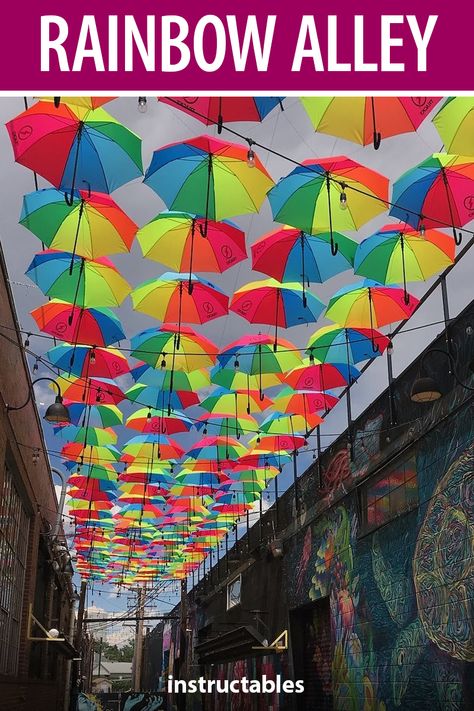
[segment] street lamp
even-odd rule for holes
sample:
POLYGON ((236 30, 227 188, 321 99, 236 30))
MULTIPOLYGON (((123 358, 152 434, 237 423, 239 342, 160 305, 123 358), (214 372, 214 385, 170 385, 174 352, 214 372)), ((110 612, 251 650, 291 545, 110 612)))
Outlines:
POLYGON ((60 387, 56 380, 48 377, 41 377, 32 381, 26 401, 21 405, 16 407, 8 405, 6 406, 7 412, 20 410, 27 406, 30 401, 31 402, 33 386, 40 381, 48 381, 54 384, 57 389, 57 394, 54 403, 49 405, 44 415, 44 419, 49 422, 54 423, 70 423, 70 414, 68 408, 64 405, 60 387))
MULTIPOLYGON (((413 384, 410 397, 413 402, 421 403, 432 402, 441 398, 442 394, 441 390, 437 382, 431 376, 425 376, 421 377, 424 363, 427 357, 434 353, 440 353, 446 356, 450 365, 450 371, 458 385, 469 391, 474 392, 474 388, 471 387, 462 382, 456 371, 456 363, 451 353, 442 349, 433 348, 424 353, 420 362, 419 375, 413 384)), ((474 361, 469 364, 469 368, 473 371, 474 361)))

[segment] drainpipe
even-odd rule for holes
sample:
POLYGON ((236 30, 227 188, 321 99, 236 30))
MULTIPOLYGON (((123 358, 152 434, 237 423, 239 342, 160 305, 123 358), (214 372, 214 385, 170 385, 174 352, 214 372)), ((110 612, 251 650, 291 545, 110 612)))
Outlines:
POLYGON ((66 475, 57 468, 51 468, 51 472, 57 475, 61 480, 61 491, 55 525, 51 535, 54 540, 58 535, 61 525, 65 501, 67 486, 67 482, 66 475))

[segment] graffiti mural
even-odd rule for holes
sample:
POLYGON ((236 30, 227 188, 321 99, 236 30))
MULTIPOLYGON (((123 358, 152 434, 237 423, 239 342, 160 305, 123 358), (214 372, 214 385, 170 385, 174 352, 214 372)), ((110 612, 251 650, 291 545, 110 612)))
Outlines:
MULTIPOLYGON (((368 479, 357 491, 352 491, 293 539, 285 561, 290 603, 294 611, 326 599, 330 605, 332 694, 334 711, 464 711, 471 707, 474 670, 474 581, 473 563, 474 525, 474 426, 473 417, 451 418, 442 428, 436 428, 406 455, 406 460, 391 465, 377 478, 368 479), (374 516, 374 505, 378 506, 382 517, 374 516)), ((360 466, 350 468, 353 480, 379 457, 375 434, 381 420, 373 417, 366 427, 369 445, 364 462, 359 444, 357 455, 360 466)), ((348 483, 348 468, 341 465, 342 457, 334 456, 333 484, 348 483)), ((324 675, 327 658, 312 654, 319 676, 324 675)))
POLYGON ((151 692, 138 692, 136 693, 122 694, 121 703, 121 711, 160 711, 167 708, 166 703, 166 698, 163 694, 151 692))

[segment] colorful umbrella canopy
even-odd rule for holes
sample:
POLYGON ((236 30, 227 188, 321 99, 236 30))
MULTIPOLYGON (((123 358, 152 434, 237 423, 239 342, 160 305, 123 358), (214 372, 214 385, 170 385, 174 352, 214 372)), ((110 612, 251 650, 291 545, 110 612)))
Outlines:
POLYGON ((99 445, 85 444, 81 442, 71 442, 64 445, 61 450, 61 456, 72 461, 90 464, 97 464, 112 463, 120 460, 121 452, 113 445, 99 445))
POLYGON ((83 308, 96 307, 112 307, 119 306, 130 292, 130 286, 120 274, 111 261, 104 257, 96 260, 90 260, 64 252, 53 250, 47 250, 36 254, 26 273, 29 277, 42 291, 46 295, 70 302, 74 306, 79 306, 83 308), (74 268, 70 271, 71 259, 74 268))
MULTIPOLYGON (((149 385, 166 391, 170 389, 171 370, 157 370, 153 367, 144 363, 131 370, 131 373, 138 384, 145 385, 149 385)), ((176 390, 189 391, 196 391, 201 388, 209 386, 210 382, 210 375, 208 369, 199 369, 187 373, 183 371, 177 371, 174 375, 174 383, 176 390)))
MULTIPOLYGON (((240 467, 248 469, 267 468, 275 468, 280 471, 283 465, 290 461, 291 457, 282 450, 287 450, 294 449, 294 443, 288 442, 288 437, 280 437, 272 442, 278 447, 269 447, 268 452, 260 449, 256 450, 252 450, 247 454, 239 458, 234 468, 240 467), (285 448, 280 445, 283 440, 287 442, 291 445, 285 448)), ((267 435, 260 441, 259 448, 263 440, 267 441, 267 435)), ((296 438, 303 440, 305 438, 296 438)))
MULTIPOLYGON (((348 285, 342 288, 330 299, 326 313, 327 318, 334 321, 341 326, 359 328, 376 328, 408 318, 418 305, 418 298, 408 294, 408 301, 403 289, 393 286, 385 286, 370 280, 348 285)), ((376 350, 376 344, 374 340, 374 350, 376 350)))
POLYGON ((228 96, 222 97, 214 96, 212 97, 159 97, 159 101, 163 102, 192 116, 206 125, 216 124, 220 134, 224 122, 228 123, 233 122, 250 121, 261 122, 277 105, 283 110, 283 97, 264 97, 228 96))
POLYGON ((275 407, 281 412, 289 414, 299 414, 304 416, 321 411, 328 411, 334 407, 339 400, 339 398, 327 392, 320 392, 309 390, 308 391, 302 390, 296 391, 286 386, 274 399, 275 407))
POLYGON ((111 427, 122 424, 123 420, 123 414, 116 405, 102 405, 98 404, 92 405, 88 405, 84 403, 78 403, 68 402, 67 406, 69 411, 71 424, 84 426, 87 421, 91 426, 106 427, 111 427))
POLYGON ((285 373, 301 363, 301 355, 292 342, 280 338, 279 349, 276 353, 273 348, 274 341, 270 336, 263 334, 251 334, 240 338, 224 347, 217 356, 221 368, 232 368, 250 375, 258 375, 266 373, 285 373))
MULTIPOLYGON (((144 180, 163 200, 169 210, 182 210, 204 216, 206 220, 219 220, 241 214, 258 212, 273 182, 263 165, 251 148, 227 142, 208 136, 200 136, 181 143, 171 144, 155 151, 144 180)), ((207 225, 202 232, 207 233, 207 225)))
POLYGON ((437 230, 428 230, 422 235, 412 228, 392 224, 385 226, 359 244, 355 257, 354 266, 355 273, 378 281, 384 284, 395 284, 402 283, 407 300, 407 281, 414 281, 425 280, 444 269, 453 264, 455 256, 455 243, 453 238, 437 230))
POLYGON ((304 288, 312 282, 321 283, 339 273, 352 268, 357 244, 352 240, 339 233, 333 233, 333 240, 337 241, 338 249, 336 255, 331 254, 331 234, 327 232, 321 232, 313 235, 286 225, 261 237, 252 245, 252 269, 268 275, 281 282, 295 282, 300 281, 304 288))
POLYGON ((350 383, 356 381, 360 374, 355 366, 342 363, 333 364, 307 360, 303 366, 295 369, 288 374, 285 379, 286 384, 295 390, 306 390, 326 392, 328 390, 335 388, 344 387, 350 383))
POLYGON ((258 430, 258 424, 256 420, 253 416, 246 414, 240 414, 236 416, 230 416, 227 414, 221 414, 216 412, 201 415, 196 423, 196 428, 201 431, 206 435, 209 429, 212 434, 218 434, 222 435, 229 434, 235 436, 238 440, 241 436, 258 430))
POLYGON ((60 376, 56 379, 60 387, 64 399, 79 403, 85 403, 89 405, 95 405, 99 404, 108 405, 116 405, 126 397, 123 392, 113 380, 105 378, 79 378, 75 376, 60 376))
POLYGON ((269 465, 269 461, 279 460, 278 469, 281 469, 281 465, 287 462, 289 458, 286 458, 286 454, 304 447, 308 444, 306 437, 291 433, 286 435, 280 434, 272 434, 260 435, 250 441, 251 445, 257 447, 251 452, 253 457, 258 456, 264 463, 264 468, 272 470, 272 466, 269 465))
POLYGON ((293 435, 308 432, 323 422, 323 419, 315 413, 308 412, 304 415, 298 414, 289 414, 277 412, 272 412, 260 425, 260 433, 279 435, 293 435))
POLYGON ((183 326, 179 327, 168 324, 163 324, 158 328, 152 328, 144 330, 131 338, 132 356, 145 362, 154 368, 160 368, 161 371, 174 370, 188 373, 212 366, 216 361, 217 347, 210 340, 199 334, 192 328, 183 326))
POLYGON ((192 290, 189 286, 189 277, 185 274, 170 272, 166 272, 158 278, 154 278, 139 285, 131 293, 133 308, 138 311, 148 314, 162 321, 177 323, 179 327, 184 323, 195 323, 202 324, 225 315, 228 311, 228 296, 213 284, 194 275, 191 275, 192 290))
POLYGON ((463 226, 473 219, 473 202, 465 197, 472 195, 474 190, 474 163, 471 157, 439 153, 435 153, 413 168, 405 172, 393 185, 392 204, 389 214, 406 222, 422 233, 428 228, 449 226, 453 228, 453 233, 457 244, 461 243, 461 237, 456 229, 463 226))
POLYGON ((159 262, 178 272, 187 272, 191 275, 193 271, 216 272, 223 272, 247 258, 244 233, 233 224, 227 221, 216 222, 208 219, 206 237, 202 237, 206 227, 204 218, 186 212, 162 212, 138 231, 137 238, 144 256, 159 262))
POLYGON ((105 348, 63 343, 49 350, 46 355, 50 362, 61 370, 80 377, 101 377, 113 379, 129 372, 129 365, 125 356, 115 348, 105 348))
POLYGON ((144 434, 133 437, 123 446, 121 461, 138 463, 138 459, 142 465, 147 465, 147 463, 152 461, 178 459, 182 457, 184 453, 184 449, 174 440, 166 435, 152 433, 154 434, 144 434))
POLYGON ((334 363, 344 363, 355 364, 367 360, 383 353, 390 343, 390 339, 379 331, 362 328, 345 328, 335 325, 329 325, 319 329, 309 338, 306 353, 321 362, 334 363), (374 353, 373 343, 378 347, 374 353))
POLYGON ((126 338, 117 316, 109 308, 92 308, 84 309, 58 299, 52 299, 47 303, 34 309, 31 313, 40 330, 57 338, 63 339, 68 342, 104 347, 126 338))
POLYGON ((165 389, 140 383, 137 383, 125 392, 127 399, 133 402, 159 410, 169 406, 171 410, 184 409, 199 404, 199 397, 196 392, 176 390, 172 391, 168 388, 165 389))
POLYGON ((200 406, 207 411, 212 413, 227 414, 230 416, 237 416, 244 413, 251 414, 257 413, 266 409, 272 405, 272 400, 259 391, 228 391, 224 388, 216 388, 210 395, 201 401, 200 406))
POLYGON ((42 96, 40 101, 45 102, 53 102, 59 106, 62 103, 67 105, 76 106, 88 109, 96 109, 116 98, 117 97, 98 97, 76 96, 52 97, 42 96))
POLYGON ((268 388, 276 385, 280 385, 282 381, 280 375, 272 373, 263 373, 260 379, 260 375, 249 375, 244 372, 230 368, 221 368, 218 364, 210 370, 210 378, 211 382, 228 390, 236 390, 240 391, 251 390, 258 390, 261 384, 262 388, 268 388))
POLYGON ((49 248, 69 252, 91 259, 119 252, 129 252, 138 227, 112 199, 109 195, 82 190, 74 191, 70 205, 66 201, 64 192, 51 188, 34 192, 24 196, 20 223, 34 234, 49 248))
POLYGON ((269 279, 247 284, 237 290, 232 297, 229 309, 240 315, 251 323, 275 325, 275 335, 273 347, 276 349, 278 345, 278 327, 287 328, 305 323, 316 322, 324 308, 324 304, 311 292, 306 292, 301 284, 291 282, 283 284, 273 279, 269 279))
POLYGON ((200 440, 186 452, 187 456, 194 459, 217 459, 222 462, 223 460, 236 459, 247 452, 247 448, 236 439, 224 436, 207 436, 200 440))
POLYGON ((379 96, 375 97, 349 96, 327 97, 321 96, 301 97, 302 104, 309 116, 315 131, 346 139, 366 146, 373 142, 374 148, 378 149, 382 139, 416 130, 429 112, 441 99, 433 97, 397 97, 379 96))
POLYGON ((85 444, 97 445, 101 446, 111 444, 116 444, 118 437, 116 432, 111 428, 102 428, 90 426, 84 426, 67 425, 54 428, 54 433, 67 440, 73 442, 79 442, 85 444))
MULTIPOLYGON (((327 230, 333 235, 333 230, 345 231, 358 229, 364 224, 387 209, 388 191, 388 179, 376 172, 344 156, 305 160, 289 174, 281 179, 268 195, 275 221, 290 225, 312 234, 327 230)), ((330 240, 332 254, 336 254, 338 247, 333 236, 330 240)))
POLYGON ((193 425, 193 421, 188 418, 181 412, 177 411, 173 411, 171 416, 165 415, 164 411, 159 411, 143 408, 130 415, 126 421, 126 426, 130 428, 146 434, 151 434, 155 433, 162 434, 174 434, 189 431, 193 425))
POLYGON ((6 124, 16 161, 29 168, 45 178, 56 187, 69 192, 71 201, 74 190, 86 188, 109 194, 122 185, 142 175, 141 139, 101 108, 94 109, 64 104, 57 107, 48 102, 40 101, 6 124))
POLYGON ((446 152, 456 154, 470 156, 474 155, 474 96, 449 97, 433 118, 433 122, 437 130, 443 141, 446 152))

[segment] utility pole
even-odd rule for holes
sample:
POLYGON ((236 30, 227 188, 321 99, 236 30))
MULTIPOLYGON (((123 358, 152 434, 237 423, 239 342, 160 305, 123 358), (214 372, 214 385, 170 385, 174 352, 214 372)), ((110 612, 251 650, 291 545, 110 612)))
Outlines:
POLYGON ((80 588, 78 606, 76 626, 74 638, 74 646, 81 659, 73 662, 74 665, 72 675, 70 702, 70 709, 75 710, 77 706, 77 699, 80 688, 82 685, 82 665, 84 656, 84 652, 82 636, 83 623, 84 617, 87 586, 86 580, 82 580, 80 588))
MULTIPOLYGON (((188 601, 187 594, 187 579, 185 576, 181 581, 180 610, 180 680, 184 680, 187 681, 187 661, 188 657, 187 640, 187 629, 188 609, 187 605, 188 601)), ((186 694, 180 694, 178 701, 180 711, 184 711, 186 707, 186 694)))
POLYGON ((133 691, 140 691, 141 683, 142 667, 143 645, 143 626, 145 595, 146 585, 137 589, 137 617, 135 640, 133 679, 133 691))

